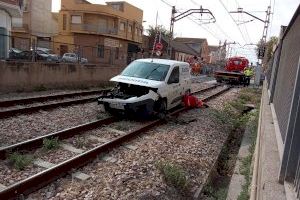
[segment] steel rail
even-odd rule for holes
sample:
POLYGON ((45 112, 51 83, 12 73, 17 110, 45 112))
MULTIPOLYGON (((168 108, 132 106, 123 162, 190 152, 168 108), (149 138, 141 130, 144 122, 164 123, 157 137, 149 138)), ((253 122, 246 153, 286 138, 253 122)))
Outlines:
MULTIPOLYGON (((84 103, 95 100, 97 99, 93 97, 92 98, 90 97, 88 98, 79 99, 75 100, 72 100, 60 102, 46 104, 42 105, 38 105, 29 107, 19 108, 12 109, 0 111, 0 119, 11 117, 20 114, 31 113, 36 112, 39 110, 46 110, 64 106, 69 106, 71 105, 84 103)), ((214 85, 214 86, 203 89, 192 93, 192 94, 202 92, 216 88, 219 85, 214 85)), ((42 98, 42 101, 45 101, 48 96, 46 96, 42 97, 30 98, 31 99, 35 99, 42 98)), ((23 100, 27 102, 31 101, 32 100, 25 99, 23 100)), ((10 104, 14 102, 13 99, 11 103, 7 102, 7 104, 10 104)), ((54 95, 49 98, 53 98, 56 96, 54 95)), ((102 92, 106 91, 108 90, 104 90, 102 92)), ((20 100, 15 100, 16 102, 20 100)), ((1 101, 0 103, 1 105, 1 101)))
MULTIPOLYGON (((38 173, 34 175, 16 183, 8 187, 4 190, 0 191, 0 199, 15 199, 22 195, 26 195, 43 187, 57 179, 65 175, 70 171, 77 169, 85 165, 98 157, 99 154, 121 145, 122 143, 126 142, 131 139, 136 137, 136 136, 149 130, 154 127, 155 127, 166 122, 162 119, 157 119, 136 130, 132 131, 113 140, 96 147, 85 152, 48 169, 38 173)), ((228 87, 203 99, 203 101, 207 101, 212 99, 230 89, 232 87, 228 87)), ((169 115, 176 115, 181 112, 189 110, 188 108, 180 108, 169 115)))
POLYGON ((11 99, 5 100, 1 100, 0 103, 0 107, 8 107, 13 106, 19 104, 26 105, 24 104, 29 104, 35 102, 42 102, 50 100, 60 99, 65 98, 69 98, 77 96, 84 96, 98 94, 109 90, 111 89, 105 89, 101 90, 97 90, 87 91, 77 92, 62 94, 56 94, 40 96, 25 98, 11 99))
POLYGON ((68 106, 72 105, 85 103, 90 102, 96 100, 96 98, 94 97, 90 97, 88 98, 79 99, 75 100, 71 100, 60 102, 46 104, 33 106, 29 107, 20 108, 16 108, 7 110, 0 111, 0 119, 6 118, 20 114, 23 114, 36 112, 40 110, 47 110, 59 107, 68 106))
POLYGON ((67 139, 86 131, 91 130, 103 125, 107 125, 117 121, 117 118, 113 117, 109 117, 104 119, 91 122, 80 125, 70 128, 69 128, 59 131, 45 135, 41 136, 31 139, 18 143, 8 146, 1 148, 0 149, 0 159, 4 160, 5 159, 7 158, 7 154, 11 152, 18 151, 28 151, 41 147, 43 144, 43 140, 46 139, 58 138, 59 139, 67 139))
POLYGON ((197 94, 201 92, 205 92, 216 88, 217 87, 221 85, 218 84, 214 84, 213 86, 198 90, 199 91, 191 92, 192 95, 197 94))
MULTIPOLYGON (((80 125, 66 129, 52 133, 38 137, 31 139, 18 143, 8 146, 1 148, 0 146, 0 160, 3 160, 7 158, 7 154, 11 152, 18 151, 29 151, 36 148, 41 147, 43 144, 43 140, 46 139, 56 138, 61 139, 66 139, 74 136, 75 135, 80 134, 80 132, 82 132, 90 130, 102 125, 107 125, 116 121, 117 119, 114 117, 110 117, 108 118, 91 122, 80 125)), ((202 89, 192 93, 198 93, 207 91, 215 88, 219 85, 214 85, 214 86, 202 89)))
POLYGON ((202 99, 202 101, 206 102, 224 93, 232 88, 232 86, 227 86, 226 88, 222 89, 222 90, 208 96, 202 99))

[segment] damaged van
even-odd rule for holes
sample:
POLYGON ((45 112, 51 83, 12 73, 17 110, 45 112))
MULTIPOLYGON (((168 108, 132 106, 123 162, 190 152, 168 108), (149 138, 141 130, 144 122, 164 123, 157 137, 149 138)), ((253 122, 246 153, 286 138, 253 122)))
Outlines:
POLYGON ((134 61, 125 68, 120 75, 113 77, 110 81, 115 82, 116 86, 109 92, 103 95, 98 98, 98 103, 104 105, 105 110, 111 113, 122 113, 130 115, 133 114, 140 114, 148 116, 157 113, 167 113, 165 112, 181 104, 183 95, 191 92, 191 83, 190 68, 188 63, 171 60, 161 59, 140 59, 134 61))

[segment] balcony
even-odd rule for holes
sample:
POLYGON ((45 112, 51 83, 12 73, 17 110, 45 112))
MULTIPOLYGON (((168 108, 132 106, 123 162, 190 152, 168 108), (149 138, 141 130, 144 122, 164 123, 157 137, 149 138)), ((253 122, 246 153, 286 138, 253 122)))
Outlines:
POLYGON ((12 24, 12 31, 15 32, 28 32, 29 28, 29 25, 27 24, 12 24))
POLYGON ((1 7, 7 11, 12 17, 20 17, 22 16, 23 4, 23 0, 0 0, 0 7, 1 7))
POLYGON ((117 35, 118 33, 118 29, 116 28, 109 28, 101 26, 90 24, 71 24, 71 31, 74 32, 85 32, 97 34, 102 34, 117 35))

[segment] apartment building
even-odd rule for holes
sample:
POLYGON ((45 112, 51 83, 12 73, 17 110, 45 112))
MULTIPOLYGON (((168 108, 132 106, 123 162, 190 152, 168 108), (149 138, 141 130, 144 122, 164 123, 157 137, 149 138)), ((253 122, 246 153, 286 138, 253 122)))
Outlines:
POLYGON ((52 37, 58 33, 58 29, 57 14, 51 12, 52 4, 52 0, 24 0, 24 10, 22 18, 14 17, 12 20, 12 35, 13 37, 12 42, 12 46, 16 48, 21 49, 29 50, 30 48, 39 47, 52 48, 52 37))
POLYGON ((61 9, 58 16, 58 35, 54 38, 55 42, 55 53, 62 55, 67 52, 76 52, 81 56, 87 58, 89 62, 100 63, 105 63, 111 65, 125 65, 130 62, 142 42, 142 35, 143 29, 142 25, 143 15, 143 11, 124 1, 118 2, 107 2, 106 5, 94 4, 84 0, 61 0, 61 9))
POLYGON ((9 36, 11 35, 12 23, 12 17, 20 17, 22 16, 23 4, 23 0, 0 0, 0 59, 3 59, 8 57, 8 51, 10 44, 11 41, 9 36))

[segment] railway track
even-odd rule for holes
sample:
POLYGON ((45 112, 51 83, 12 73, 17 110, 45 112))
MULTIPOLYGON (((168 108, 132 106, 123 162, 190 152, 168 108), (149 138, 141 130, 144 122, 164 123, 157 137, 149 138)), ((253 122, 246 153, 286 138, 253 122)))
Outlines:
MULTIPOLYGON (((72 158, 38 173, 14 184, 4 188, 0 193, 0 199, 14 199, 22 195, 26 195, 42 187, 63 176, 72 170, 80 168, 98 157, 98 155, 118 146, 119 146, 140 134, 149 130, 165 122, 166 121, 158 119, 147 123, 138 128, 115 138, 86 151, 72 158)), ((7 152, 31 150, 42 146, 44 138, 50 138, 57 137, 61 139, 69 138, 105 124, 111 124, 117 121, 117 119, 112 117, 102 120, 100 120, 79 126, 54 133, 30 140, 6 147, 0 150, 0 159, 5 159, 7 152)), ((227 91, 231 88, 230 87, 226 87, 201 99, 206 102, 227 91)), ((170 113, 171 117, 180 113, 189 110, 186 108, 180 108, 170 113)), ((214 89, 219 86, 215 86, 197 91, 192 93, 194 95, 214 89)))
POLYGON ((14 116, 19 114, 23 114, 36 112, 40 110, 44 110, 51 109, 59 107, 68 106, 78 104, 86 103, 95 100, 95 95, 100 94, 110 89, 105 89, 103 90, 98 90, 79 92, 69 93, 65 94, 51 95, 34 97, 17 99, 7 100, 0 101, 0 108, 3 110, 0 110, 0 119, 9 117, 14 116), (35 105, 31 106, 19 108, 15 106, 25 106, 34 103, 44 103, 40 105, 35 105), (59 100, 59 102, 53 102, 47 103, 45 102, 50 101, 53 100, 59 100), (74 98, 75 97, 82 97, 84 98, 76 99, 70 100, 70 98, 74 98), (91 97, 84 97, 86 96, 93 96, 91 97))

